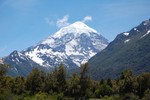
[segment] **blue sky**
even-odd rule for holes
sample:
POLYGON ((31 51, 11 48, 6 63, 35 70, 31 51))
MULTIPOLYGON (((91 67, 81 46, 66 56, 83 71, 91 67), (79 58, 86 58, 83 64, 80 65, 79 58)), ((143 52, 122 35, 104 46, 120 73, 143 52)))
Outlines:
POLYGON ((127 31, 141 23, 141 21, 146 20, 150 18, 150 0, 0 0, 0 57, 6 56, 6 55, 10 54, 13 50, 17 50, 20 51, 37 43, 45 38, 51 34, 52 34, 59 30, 62 26, 71 24, 72 23, 76 21, 82 21, 84 20, 87 25, 95 29, 110 41, 111 41, 115 38, 117 34, 127 31))

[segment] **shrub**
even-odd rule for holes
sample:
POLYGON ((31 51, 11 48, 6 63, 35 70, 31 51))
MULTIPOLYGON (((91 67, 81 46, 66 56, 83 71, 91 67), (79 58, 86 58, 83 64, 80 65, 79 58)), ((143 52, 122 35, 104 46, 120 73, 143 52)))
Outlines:
POLYGON ((125 96, 121 99, 124 100, 139 100, 138 97, 139 96, 137 96, 133 93, 129 93, 125 94, 125 96))
POLYGON ((35 100, 46 100, 48 98, 47 93, 44 93, 40 92, 35 95, 35 100))

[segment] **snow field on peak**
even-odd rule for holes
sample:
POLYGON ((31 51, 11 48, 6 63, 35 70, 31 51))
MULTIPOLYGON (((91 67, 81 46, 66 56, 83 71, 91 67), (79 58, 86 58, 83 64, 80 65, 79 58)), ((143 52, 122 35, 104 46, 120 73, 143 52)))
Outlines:
POLYGON ((127 32, 123 33, 124 35, 128 36, 129 34, 130 33, 127 32))
MULTIPOLYGON (((40 52, 36 49, 38 49, 39 48, 35 48, 34 51, 31 52, 27 52, 26 55, 27 56, 34 61, 41 65, 43 65, 44 60, 43 62, 43 60, 39 58, 37 54, 40 52)), ((41 52, 43 51, 39 51, 41 52)))
POLYGON ((74 33, 75 37, 83 33, 89 34, 88 35, 89 37, 90 33, 95 32, 93 33, 97 33, 97 31, 89 27, 85 24, 81 22, 76 22, 68 26, 62 28, 52 36, 55 38, 59 38, 68 33, 74 33))
POLYGON ((26 55, 31 59, 37 63, 44 67, 54 67, 61 63, 63 63, 69 67, 68 63, 69 64, 73 64, 74 62, 74 67, 76 64, 79 68, 80 64, 82 64, 86 62, 99 51, 100 51, 106 47, 108 42, 107 40, 97 33, 97 31, 91 28, 85 24, 81 22, 76 22, 68 26, 62 28, 54 34, 45 39, 40 43, 36 46, 32 47, 32 48, 25 51, 25 55, 26 55))
POLYGON ((74 55, 79 55, 80 53, 74 50, 76 49, 73 48, 76 48, 74 47, 78 45, 76 41, 75 40, 71 40, 70 42, 65 45, 65 51, 68 56, 72 55, 76 54, 74 55))

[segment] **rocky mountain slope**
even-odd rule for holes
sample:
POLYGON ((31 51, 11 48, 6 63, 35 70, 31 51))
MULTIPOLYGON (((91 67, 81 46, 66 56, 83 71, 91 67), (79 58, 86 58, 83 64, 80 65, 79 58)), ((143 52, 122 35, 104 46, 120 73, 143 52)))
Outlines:
POLYGON ((97 54, 89 60, 89 61, 91 68, 91 73, 93 77, 93 78, 98 79, 98 77, 103 78, 114 78, 118 76, 123 70, 128 69, 132 69, 135 74, 140 74, 138 73, 150 71, 150 19, 145 21, 144 21, 139 25, 130 30, 131 31, 124 32, 118 35, 117 36, 106 48, 97 54))
POLYGON ((16 51, 14 51, 9 55, 8 56, 3 58, 3 62, 4 64, 8 64, 9 65, 8 74, 12 76, 18 76, 16 75, 26 76, 32 69, 36 67, 42 70, 44 70, 43 68, 39 66, 40 65, 36 63, 29 58, 23 54, 15 50, 16 51))
POLYGON ((32 47, 30 47, 22 52, 23 54, 27 56, 34 61, 40 65, 44 67, 50 67, 52 68, 59 65, 60 63, 64 63, 68 68, 73 68, 81 66, 79 65, 86 62, 93 56, 98 52, 102 50, 106 47, 108 43, 107 39, 106 39, 102 36, 95 30, 83 23, 78 21, 68 26, 62 28, 58 31, 44 40, 42 41, 37 45, 32 47))

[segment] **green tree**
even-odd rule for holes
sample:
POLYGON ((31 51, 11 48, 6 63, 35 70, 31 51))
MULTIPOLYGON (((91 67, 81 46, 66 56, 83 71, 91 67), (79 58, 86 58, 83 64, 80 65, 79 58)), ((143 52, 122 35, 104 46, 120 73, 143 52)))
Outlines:
POLYGON ((2 90, 1 93, 4 92, 9 92, 10 94, 11 90, 13 84, 14 78, 13 78, 9 76, 5 76, 3 79, 2 84, 2 88, 0 88, 2 90))
POLYGON ((40 75, 41 83, 41 87, 40 91, 45 92, 47 87, 46 84, 46 79, 47 77, 45 72, 44 71, 40 71, 40 75))
POLYGON ((134 78, 131 70, 124 70, 126 71, 122 72, 120 79, 121 86, 120 87, 120 92, 121 94, 125 94, 130 92, 134 92, 134 78))
POLYGON ((8 67, 7 65, 1 64, 0 65, 0 78, 1 80, 3 76, 4 77, 6 74, 8 67))
POLYGON ((57 69, 55 68, 56 69, 52 72, 50 72, 47 74, 46 81, 46 85, 45 90, 48 94, 49 93, 57 92, 57 77, 56 79, 57 73, 57 69))
POLYGON ((81 67, 80 77, 79 84, 80 86, 79 95, 81 98, 82 99, 85 95, 86 97, 87 91, 88 87, 89 89, 90 83, 90 78, 88 74, 89 74, 88 71, 88 63, 86 63, 82 65, 81 65, 80 69, 81 67))
POLYGON ((60 92, 65 92, 67 86, 66 77, 66 70, 63 64, 62 63, 59 67, 55 67, 54 71, 49 73, 48 74, 46 80, 46 91, 49 93, 57 92, 62 93, 60 92))
POLYGON ((57 76, 56 79, 57 77, 57 82, 58 92, 61 92, 65 91, 67 83, 66 85, 66 70, 63 64, 61 64, 58 68, 57 76))
POLYGON ((144 96, 142 99, 143 100, 150 100, 150 89, 147 89, 146 91, 145 89, 144 96))
POLYGON ((111 79, 107 79, 107 85, 109 85, 112 89, 113 85, 112 80, 111 79))
POLYGON ((15 78, 14 77, 13 83, 11 89, 12 93, 19 94, 19 95, 23 93, 24 93, 25 89, 25 81, 24 77, 19 76, 15 78))
POLYGON ((109 85, 104 82, 102 85, 101 83, 95 93, 96 95, 96 97, 103 97, 107 95, 108 96, 110 96, 112 93, 112 89, 109 85))
POLYGON ((141 99, 144 95, 145 90, 150 89, 150 73, 144 73, 140 75, 137 77, 138 86, 137 91, 138 89, 138 93, 137 93, 140 97, 141 99))
POLYGON ((71 77, 68 81, 68 89, 65 94, 70 96, 73 97, 77 97, 79 92, 80 87, 79 84, 79 76, 75 73, 73 73, 71 77))
POLYGON ((90 96, 95 97, 95 92, 98 88, 99 86, 99 82, 94 80, 91 80, 90 85, 90 92, 91 92, 90 96))
POLYGON ((125 93, 127 94, 123 95, 122 100, 139 100, 138 96, 137 96, 133 93, 125 93))
POLYGON ((42 88, 44 83, 43 83, 46 78, 44 75, 46 75, 42 73, 44 72, 38 70, 38 68, 34 68, 36 69, 33 69, 31 73, 27 76, 26 83, 26 89, 32 92, 30 93, 33 94, 37 92, 42 91, 42 88))
POLYGON ((4 80, 7 70, 8 66, 3 64, 0 64, 0 92, 4 91, 5 81, 4 80))
POLYGON ((101 79, 99 84, 101 85, 105 83, 104 79, 101 79))

